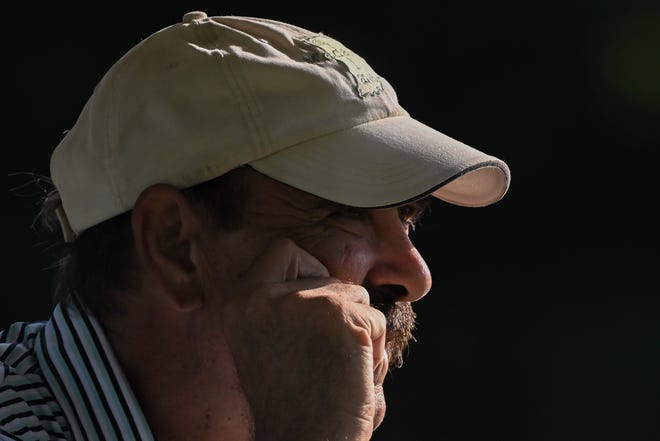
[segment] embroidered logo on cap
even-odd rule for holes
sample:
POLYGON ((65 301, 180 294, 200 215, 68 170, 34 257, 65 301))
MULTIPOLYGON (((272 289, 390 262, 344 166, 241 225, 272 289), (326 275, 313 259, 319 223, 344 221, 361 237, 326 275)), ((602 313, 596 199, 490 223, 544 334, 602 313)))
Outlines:
MULTIPOLYGON (((328 59, 334 59, 343 63, 355 79, 357 83, 358 94, 362 97, 379 95, 383 90, 383 86, 380 78, 376 73, 366 62, 363 58, 346 47, 338 41, 325 35, 321 34, 305 38, 304 41, 322 50, 324 56, 328 59)), ((309 60, 312 61, 321 61, 319 60, 309 60)))

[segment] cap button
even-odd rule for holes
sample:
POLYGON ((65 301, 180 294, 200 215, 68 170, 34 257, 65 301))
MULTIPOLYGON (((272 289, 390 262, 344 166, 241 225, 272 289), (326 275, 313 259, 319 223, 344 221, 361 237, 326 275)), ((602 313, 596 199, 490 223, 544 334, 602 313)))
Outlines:
POLYGON ((199 11, 192 11, 185 14, 182 19, 183 23, 189 23, 193 21, 193 20, 197 20, 207 18, 207 14, 205 12, 199 11))

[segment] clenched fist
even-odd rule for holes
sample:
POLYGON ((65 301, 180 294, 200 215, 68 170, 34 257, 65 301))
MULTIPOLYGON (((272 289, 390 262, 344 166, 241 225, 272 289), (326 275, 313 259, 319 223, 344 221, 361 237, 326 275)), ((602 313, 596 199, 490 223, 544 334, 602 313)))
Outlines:
POLYGON ((361 286, 343 283, 329 276, 327 269, 314 257, 289 240, 280 239, 273 242, 242 276, 239 288, 232 293, 225 304, 223 320, 225 331, 241 383, 253 412, 257 440, 299 440, 303 441, 328 440, 368 440, 384 418, 385 404, 382 386, 388 367, 386 348, 386 321, 383 313, 370 306, 368 292, 361 286))

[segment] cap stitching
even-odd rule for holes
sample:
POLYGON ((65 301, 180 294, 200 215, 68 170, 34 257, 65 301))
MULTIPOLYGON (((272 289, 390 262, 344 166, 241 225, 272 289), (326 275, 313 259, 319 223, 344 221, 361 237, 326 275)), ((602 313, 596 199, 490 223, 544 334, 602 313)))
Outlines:
MULTIPOLYGON (((105 173, 108 178, 109 190, 113 197, 113 212, 117 211, 117 208, 124 210, 126 205, 117 184, 116 171, 112 158, 117 156, 116 152, 110 151, 116 148, 118 136, 116 129, 118 109, 122 109, 118 101, 125 95, 121 93, 109 93, 105 92, 108 97, 108 102, 106 106, 101 106, 104 112, 102 135, 102 161, 105 173), (111 173, 110 170, 115 170, 115 173, 111 173)), ((112 69, 116 70, 112 74, 115 79, 115 88, 118 88, 116 84, 121 79, 122 84, 128 76, 123 74, 129 67, 131 63, 125 63, 126 57, 131 55, 126 54, 116 63, 112 69)))
POLYGON ((231 55, 225 58, 226 63, 219 63, 226 66, 225 71, 228 73, 227 77, 233 81, 236 93, 239 97, 240 108, 245 120, 249 125, 252 130, 250 130, 250 138, 255 140, 260 152, 265 151, 264 147, 268 147, 272 145, 270 140, 256 116, 259 112, 254 109, 259 107, 255 102, 254 96, 251 92, 251 90, 247 83, 247 76, 237 75, 236 70, 242 70, 240 63, 240 59, 235 60, 231 55))

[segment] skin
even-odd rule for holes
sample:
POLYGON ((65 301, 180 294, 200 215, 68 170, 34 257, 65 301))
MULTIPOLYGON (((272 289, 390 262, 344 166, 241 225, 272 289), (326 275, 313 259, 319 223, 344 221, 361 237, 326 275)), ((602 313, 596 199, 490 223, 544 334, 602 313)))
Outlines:
POLYGON ((132 221, 138 267, 136 286, 126 297, 126 314, 108 319, 105 324, 112 344, 158 441, 180 440, 368 440, 385 416, 386 405, 382 385, 391 361, 401 355, 415 322, 409 305, 429 292, 432 280, 427 266, 409 239, 410 221, 420 207, 416 204, 395 208, 365 210, 347 209, 278 182, 249 170, 244 181, 248 185, 241 228, 229 231, 218 228, 205 211, 191 205, 176 188, 158 183, 144 191, 134 206, 132 221))

